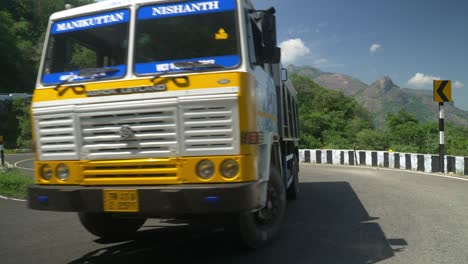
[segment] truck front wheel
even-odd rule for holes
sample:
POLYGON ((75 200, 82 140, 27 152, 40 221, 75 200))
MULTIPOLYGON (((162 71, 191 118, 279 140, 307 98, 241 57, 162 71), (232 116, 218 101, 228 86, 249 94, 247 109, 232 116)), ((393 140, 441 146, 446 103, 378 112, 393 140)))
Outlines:
POLYGON ((77 214, 81 223, 85 228, 88 231, 94 235, 101 238, 112 239, 124 238, 129 237, 135 234, 138 229, 143 225, 146 219, 134 218, 118 218, 114 217, 110 214, 104 213, 97 213, 81 212, 77 214))
POLYGON ((284 185, 279 172, 276 168, 270 168, 270 178, 268 183, 267 198, 267 203, 265 207, 259 211, 255 212, 244 212, 239 215, 237 226, 237 235, 240 239, 242 244, 248 248, 258 248, 264 245, 277 235, 282 224, 286 208, 286 193, 284 185))

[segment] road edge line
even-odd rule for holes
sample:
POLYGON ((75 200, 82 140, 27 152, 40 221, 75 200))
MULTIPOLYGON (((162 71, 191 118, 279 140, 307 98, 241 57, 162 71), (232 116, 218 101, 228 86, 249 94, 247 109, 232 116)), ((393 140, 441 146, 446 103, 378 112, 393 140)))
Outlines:
MULTIPOLYGON (((13 198, 1 195, 0 194, 0 199, 7 200, 18 201, 22 202, 26 202, 28 200, 22 199, 13 198)), ((10 163, 6 161, 5 160, 6 167, 11 168, 17 167, 15 166, 10 163)))
POLYGON ((363 166, 355 165, 357 166, 349 165, 325 164, 311 163, 310 163, 302 162, 299 164, 308 165, 315 165, 327 167, 344 167, 348 168, 365 169, 382 170, 398 172, 406 172, 416 174, 445 178, 454 179, 465 181, 468 181, 468 176, 467 178, 463 178, 459 176, 454 175, 454 176, 449 175, 445 175, 433 173, 424 172, 420 171, 407 170, 390 168, 375 167, 367 166, 363 166))
POLYGON ((26 202, 28 200, 22 199, 13 198, 1 195, 0 194, 0 199, 7 200, 18 201, 22 202, 26 202))
POLYGON ((30 168, 22 167, 17 166, 18 163, 19 165, 19 163, 31 160, 34 160, 34 158, 29 158, 27 159, 21 160, 14 163, 13 166, 16 168, 21 169, 30 170, 34 171, 35 170, 34 168, 30 168))

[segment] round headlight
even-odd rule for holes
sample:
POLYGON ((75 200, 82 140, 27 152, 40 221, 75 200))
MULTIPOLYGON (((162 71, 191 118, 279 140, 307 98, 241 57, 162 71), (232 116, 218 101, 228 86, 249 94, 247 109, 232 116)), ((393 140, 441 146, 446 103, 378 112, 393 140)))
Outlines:
POLYGON ((69 178, 69 168, 64 164, 59 164, 56 169, 56 175, 60 180, 65 181, 69 178))
POLYGON ((40 175, 43 179, 48 180, 50 180, 53 174, 53 171, 50 165, 46 164, 42 166, 40 170, 40 175))
POLYGON ((221 172, 223 176, 227 178, 231 178, 235 177, 238 173, 239 171, 239 167, 237 161, 230 159, 226 159, 228 160, 224 160, 221 165, 221 172))
POLYGON ((213 162, 209 160, 203 160, 199 162, 196 169, 197 169, 197 172, 198 176, 204 179, 208 179, 212 177, 214 173, 215 169, 215 166, 213 162))

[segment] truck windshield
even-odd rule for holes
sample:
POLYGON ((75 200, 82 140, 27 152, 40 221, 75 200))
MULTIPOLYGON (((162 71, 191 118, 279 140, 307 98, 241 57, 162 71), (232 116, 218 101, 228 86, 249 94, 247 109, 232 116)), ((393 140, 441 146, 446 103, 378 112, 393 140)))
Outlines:
POLYGON ((70 82, 85 81, 92 78, 79 75, 80 70, 92 68, 100 68, 111 67, 117 70, 112 71, 107 71, 97 77, 100 79, 115 78, 122 77, 126 71, 126 61, 127 55, 129 20, 130 14, 128 10, 118 10, 116 11, 101 13, 54 22, 51 28, 43 70, 42 79, 42 83, 46 85, 61 83, 65 81, 70 82))
MULTIPOLYGON (((137 13, 134 60, 135 60, 134 70, 136 74, 148 74, 178 70, 174 63, 181 62, 187 62, 213 64, 219 65, 218 69, 234 67, 240 63, 235 10, 235 0, 224 0, 222 1, 187 1, 168 4, 149 5, 140 7, 137 13)), ((213 68, 206 67, 199 70, 213 70, 213 68)))

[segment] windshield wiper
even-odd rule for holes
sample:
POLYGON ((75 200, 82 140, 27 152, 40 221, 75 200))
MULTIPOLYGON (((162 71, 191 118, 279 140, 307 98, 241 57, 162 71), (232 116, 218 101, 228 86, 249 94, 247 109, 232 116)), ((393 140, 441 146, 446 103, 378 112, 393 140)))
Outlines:
POLYGON ((87 78, 95 79, 93 78, 103 77, 107 75, 109 73, 114 73, 119 71, 119 69, 117 68, 110 67, 106 67, 104 68, 89 68, 83 69, 78 72, 78 76, 80 77, 87 78))
POLYGON ((158 78, 169 73, 174 73, 174 74, 191 72, 195 71, 199 71, 205 69, 213 69, 222 68, 220 69, 226 68, 222 65, 221 65, 209 62, 195 61, 187 61, 183 62, 176 62, 172 64, 178 69, 172 69, 160 72, 153 76, 154 77, 150 80, 153 82, 158 78))
MULTIPOLYGON (((55 86, 54 90, 58 91, 60 87, 66 84, 71 82, 76 79, 81 78, 88 78, 93 79, 106 76, 109 73, 114 73, 119 71, 119 68, 106 67, 104 68, 90 68, 79 70, 77 74, 73 75, 59 83, 55 86)), ((75 86, 68 86, 58 93, 60 95, 64 94, 70 87, 75 93, 79 93, 81 91, 77 91, 76 88, 82 88, 84 92, 85 86, 83 85, 77 85, 75 86)))
POLYGON ((187 70, 198 70, 209 69, 222 68, 226 68, 222 65, 221 65, 209 62, 197 61, 188 61, 186 62, 175 62, 174 65, 175 67, 187 70))

